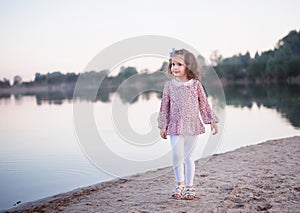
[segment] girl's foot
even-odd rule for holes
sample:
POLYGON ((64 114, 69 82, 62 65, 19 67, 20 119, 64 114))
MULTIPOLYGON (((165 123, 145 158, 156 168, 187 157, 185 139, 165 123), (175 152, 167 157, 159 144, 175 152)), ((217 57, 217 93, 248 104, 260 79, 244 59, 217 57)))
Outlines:
POLYGON ((174 189, 172 194, 172 198, 179 199, 181 199, 184 189, 184 185, 177 185, 174 189))
POLYGON ((186 187, 183 194, 183 198, 187 200, 192 200, 196 198, 196 193, 194 188, 192 187, 186 187))

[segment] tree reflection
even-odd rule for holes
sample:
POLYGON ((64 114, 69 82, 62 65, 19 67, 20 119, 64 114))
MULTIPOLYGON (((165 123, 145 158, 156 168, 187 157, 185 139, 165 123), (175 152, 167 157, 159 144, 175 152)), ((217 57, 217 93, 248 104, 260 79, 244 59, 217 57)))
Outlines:
MULTIPOLYGON (((294 127, 300 128, 300 85, 278 84, 251 84, 247 85, 229 85, 224 88, 226 99, 226 104, 241 108, 246 107, 251 109, 255 103, 258 107, 262 106, 274 109, 284 117, 287 118, 294 127)), ((152 96, 161 99, 164 84, 165 80, 156 81, 144 79, 144 80, 139 79, 137 84, 132 84, 130 81, 128 85, 125 85, 119 88, 102 84, 98 90, 96 97, 93 96, 91 92, 93 88, 80 90, 74 97, 73 90, 71 90, 56 92, 50 90, 46 92, 18 94, 14 94, 15 100, 17 103, 21 102, 23 96, 35 96, 37 105, 50 104, 61 105, 66 101, 70 102, 75 101, 102 102, 107 103, 111 102, 111 97, 114 95, 118 95, 124 104, 133 104, 138 102, 141 98, 149 101, 152 96), (151 86, 157 89, 150 90, 151 86)), ((224 107, 218 97, 211 95, 216 106, 220 107, 224 107)), ((0 99, 5 100, 9 100, 12 95, 1 95, 0 99)), ((210 87, 208 91, 213 91, 210 87)))
POLYGON ((262 106, 269 108, 276 109, 281 115, 289 120, 294 127, 300 127, 300 110, 300 86, 298 85, 276 84, 258 85, 234 85, 224 87, 226 98, 227 105, 232 105, 236 107, 244 107, 251 108, 255 102, 259 107, 262 106))

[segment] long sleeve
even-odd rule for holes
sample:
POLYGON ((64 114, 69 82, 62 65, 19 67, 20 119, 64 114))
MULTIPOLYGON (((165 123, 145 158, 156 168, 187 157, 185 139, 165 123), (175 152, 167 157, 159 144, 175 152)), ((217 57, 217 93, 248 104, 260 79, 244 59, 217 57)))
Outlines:
POLYGON ((206 96, 202 85, 200 81, 198 81, 198 94, 199 108, 202 119, 205 124, 209 124, 214 122, 217 123, 218 121, 218 119, 214 112, 212 110, 209 104, 206 96))
POLYGON ((168 125, 169 121, 170 105, 170 97, 168 85, 167 83, 164 87, 163 94, 161 102, 160 110, 158 120, 158 127, 161 129, 166 129, 168 125))

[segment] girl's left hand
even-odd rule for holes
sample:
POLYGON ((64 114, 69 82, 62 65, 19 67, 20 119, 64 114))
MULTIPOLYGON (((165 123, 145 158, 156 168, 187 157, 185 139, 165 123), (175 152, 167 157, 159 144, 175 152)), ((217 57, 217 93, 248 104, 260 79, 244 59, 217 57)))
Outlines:
POLYGON ((218 133, 218 128, 217 123, 214 123, 214 122, 210 124, 211 126, 211 131, 213 132, 213 136, 214 135, 218 133))
POLYGON ((166 129, 161 129, 160 134, 163 139, 167 139, 167 136, 166 129))

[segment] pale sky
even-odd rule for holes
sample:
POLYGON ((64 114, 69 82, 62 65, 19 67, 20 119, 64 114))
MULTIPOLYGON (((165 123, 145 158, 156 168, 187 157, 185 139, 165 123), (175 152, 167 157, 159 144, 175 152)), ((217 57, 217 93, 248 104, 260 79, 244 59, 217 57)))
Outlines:
MULTIPOLYGON (((243 1, 237 0, 214 1, 190 0, 173 1, 167 0, 153 0, 149 1, 135 0, 124 1, 120 0, 101 1, 85 0, 0 0, 0 79, 7 78, 12 82, 14 75, 20 75, 25 81, 33 80, 36 72, 44 73, 58 71, 63 73, 72 72, 78 73, 82 71, 92 58, 105 48, 121 40, 136 36, 147 35, 158 35, 167 36, 181 40, 191 45, 208 59, 212 51, 217 49, 225 58, 238 53, 250 52, 253 57, 256 51, 261 52, 266 50, 273 49, 278 40, 294 29, 300 30, 300 0, 247 0, 243 1)), ((137 68, 154 68, 149 65, 144 67, 137 68)))

